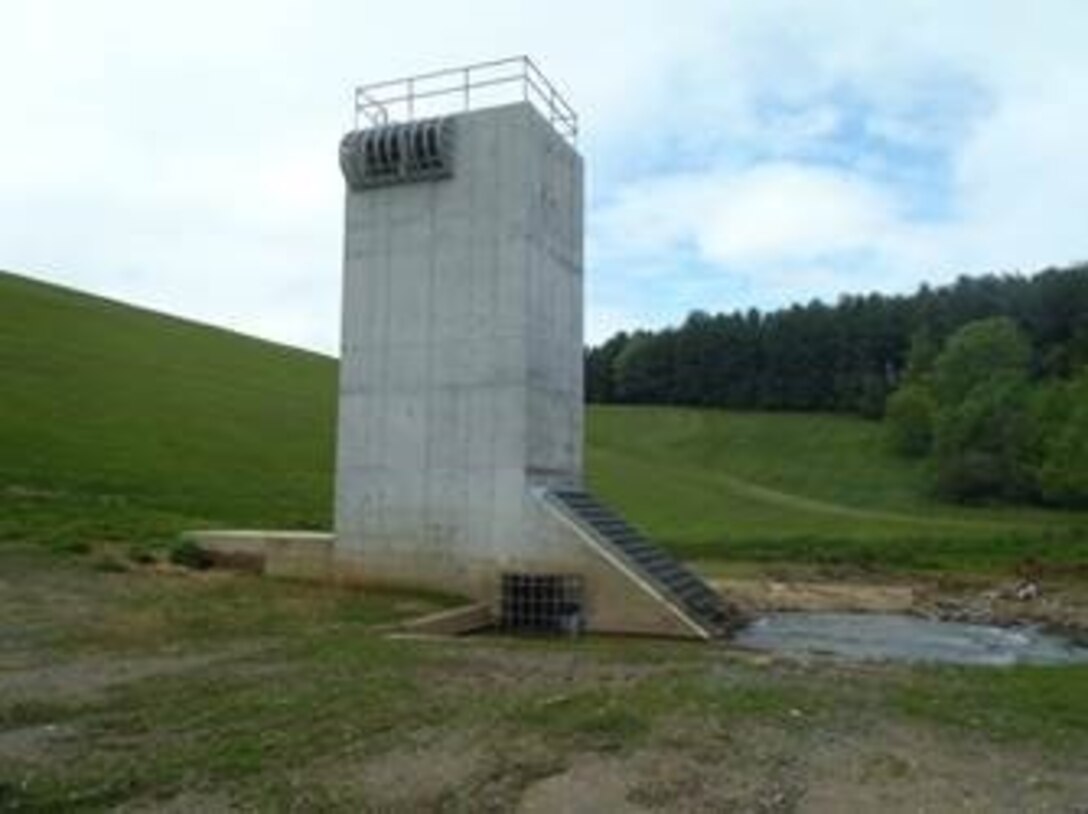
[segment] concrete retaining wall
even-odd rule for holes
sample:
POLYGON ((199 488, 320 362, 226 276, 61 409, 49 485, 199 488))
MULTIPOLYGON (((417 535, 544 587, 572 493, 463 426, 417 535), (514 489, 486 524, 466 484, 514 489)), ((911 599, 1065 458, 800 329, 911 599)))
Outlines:
POLYGON ((332 552, 334 535, 326 533, 298 531, 209 530, 186 532, 182 537, 196 544, 222 565, 257 570, 270 576, 293 579, 328 580, 332 578, 332 552))

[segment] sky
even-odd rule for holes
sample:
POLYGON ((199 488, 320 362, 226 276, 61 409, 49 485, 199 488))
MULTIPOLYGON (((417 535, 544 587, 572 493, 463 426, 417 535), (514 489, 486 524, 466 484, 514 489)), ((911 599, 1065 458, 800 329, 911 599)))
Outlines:
POLYGON ((352 88, 363 83, 518 54, 531 54, 579 113, 586 170, 586 339, 595 344, 618 330, 678 323, 692 310, 765 309, 848 293, 905 292, 966 274, 1024 272, 1088 259, 1088 6, 1084 0, 865 0, 492 0, 381 2, 69 0, 3 0, 0 11, 0 268, 322 352, 337 353, 344 188, 335 158, 339 137, 353 125, 352 88))

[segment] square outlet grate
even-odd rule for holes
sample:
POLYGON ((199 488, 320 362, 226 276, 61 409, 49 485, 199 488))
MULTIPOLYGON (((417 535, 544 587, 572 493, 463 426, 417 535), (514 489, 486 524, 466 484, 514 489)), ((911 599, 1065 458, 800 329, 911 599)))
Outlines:
POLYGON ((558 574, 507 573, 502 575, 500 627, 505 631, 518 632, 577 635, 583 629, 583 585, 581 576, 558 574))

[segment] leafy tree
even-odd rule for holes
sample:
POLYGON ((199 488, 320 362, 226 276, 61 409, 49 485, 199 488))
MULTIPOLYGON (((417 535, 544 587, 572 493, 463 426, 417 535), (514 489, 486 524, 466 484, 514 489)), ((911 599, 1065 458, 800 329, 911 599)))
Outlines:
POLYGON ((1006 317, 996 317, 968 323, 953 335, 934 364, 933 391, 937 409, 934 433, 934 447, 938 490, 950 498, 963 501, 992 498, 1023 499, 1035 495, 1039 451, 1039 434, 1028 382, 1029 343, 1017 325, 1006 317))
POLYGON ((1039 458, 1039 436, 1030 407, 1031 392, 1026 380, 1007 375, 981 382, 959 403, 942 407, 937 415, 934 438, 935 461, 938 492, 947 497, 962 502, 992 499, 1023 500, 1037 496, 1036 480, 1039 458))
POLYGON ((904 376, 906 382, 927 382, 931 376, 936 361, 941 349, 940 344, 927 322, 925 323, 911 335, 904 376))
POLYGON ((1085 367, 1073 382, 1062 388, 1063 405, 1053 410, 1063 419, 1047 433, 1043 463, 1039 476, 1043 496, 1047 501, 1067 506, 1088 506, 1088 367, 1085 367))
POLYGON ((677 334, 675 343, 673 397, 679 403, 697 405, 710 403, 714 388, 711 380, 715 366, 715 357, 719 355, 716 347, 715 320, 704 311, 693 311, 677 334))
POLYGON ((856 412, 864 418, 877 419, 883 418, 888 392, 888 387, 885 378, 875 373, 866 373, 861 376, 860 383, 860 391, 856 403, 856 412))
POLYGON ((1015 322, 1006 317, 995 317, 969 323, 957 331, 949 340, 944 350, 934 363, 933 382, 934 394, 940 407, 947 408, 963 402, 975 387, 1001 377, 1026 378, 1031 352, 1030 344, 1015 322))
POLYGON ((927 387, 918 383, 908 383, 897 390, 888 400, 885 417, 889 444, 896 453, 908 457, 925 457, 930 451, 932 446, 935 403, 927 387))
POLYGON ((614 368, 616 359, 630 339, 624 331, 616 334, 602 345, 585 351, 585 391, 586 401, 593 403, 608 403, 615 400, 615 377, 614 368))
POLYGON ((637 332, 629 340, 615 359, 615 390, 618 401, 633 403, 673 403, 675 375, 674 362, 674 335, 671 331, 656 335, 649 332, 637 332))

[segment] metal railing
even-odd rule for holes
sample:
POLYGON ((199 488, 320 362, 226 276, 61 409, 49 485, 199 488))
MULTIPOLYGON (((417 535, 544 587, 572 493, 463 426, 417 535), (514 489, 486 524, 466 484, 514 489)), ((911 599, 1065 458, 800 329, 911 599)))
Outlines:
POLYGON ((355 127, 364 119, 372 126, 411 121, 424 117, 471 110, 519 100, 532 103, 571 144, 576 144, 578 133, 578 115, 528 56, 514 57, 359 86, 355 91, 355 127))

